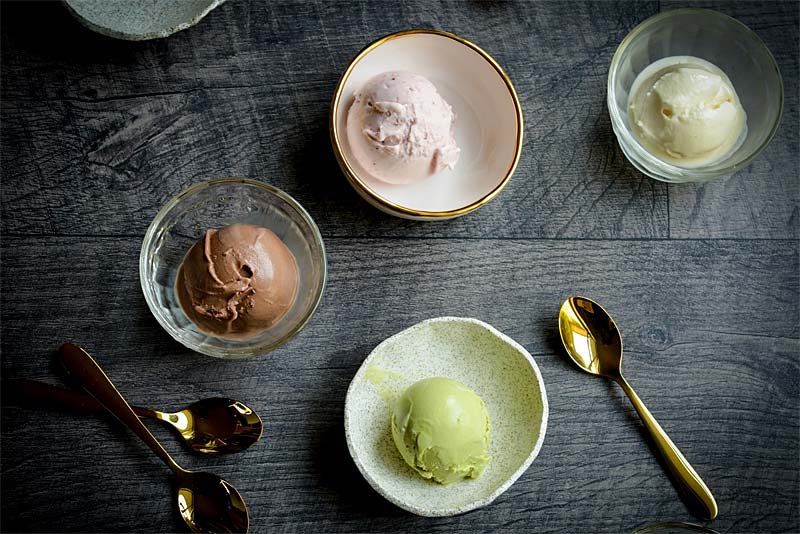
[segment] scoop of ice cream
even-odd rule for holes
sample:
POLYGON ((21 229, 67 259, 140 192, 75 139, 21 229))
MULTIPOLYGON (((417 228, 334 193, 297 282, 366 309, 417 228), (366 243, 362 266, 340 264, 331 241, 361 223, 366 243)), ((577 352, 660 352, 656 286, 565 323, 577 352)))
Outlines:
POLYGON ((255 335, 275 325, 290 309, 296 297, 298 285, 298 270, 294 256, 284 243, 270 230, 249 224, 234 224, 223 228, 206 230, 204 237, 193 246, 186 255, 178 273, 176 289, 181 307, 189 318, 202 330, 217 337, 231 339, 244 339, 255 335))
POLYGON ((709 62, 687 56, 661 60, 662 68, 649 72, 643 71, 644 78, 632 87, 629 114, 632 130, 642 145, 655 155, 672 163, 687 166, 694 166, 710 163, 725 155, 738 141, 745 124, 745 113, 733 86, 725 73, 709 62))
POLYGON ((489 415, 481 398, 469 388, 458 382, 447 378, 436 377, 422 380, 409 387, 396 402, 391 419, 391 428, 394 442, 405 461, 423 477, 446 485, 465 478, 478 478, 491 458, 488 454, 489 438, 489 415))
POLYGON ((356 94, 347 116, 347 136, 353 155, 366 172, 383 181, 394 184, 404 184, 416 182, 447 168, 453 169, 461 153, 454 138, 455 114, 450 106, 440 95, 433 84, 423 76, 408 72, 391 71, 373 76, 356 94))

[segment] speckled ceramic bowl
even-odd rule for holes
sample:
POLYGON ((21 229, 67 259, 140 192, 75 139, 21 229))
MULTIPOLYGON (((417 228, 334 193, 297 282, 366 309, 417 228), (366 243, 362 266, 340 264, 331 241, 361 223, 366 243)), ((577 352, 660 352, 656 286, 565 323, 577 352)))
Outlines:
POLYGON ((345 408, 345 432, 349 450, 359 470, 374 489, 397 506, 421 516, 446 516, 460 514, 489 504, 510 487, 534 461, 542 445, 548 420, 548 403, 542 378, 535 361, 523 347, 486 323, 470 318, 442 317, 421 322, 389 338, 376 347, 365 360, 353 379, 347 393, 345 408), (421 379, 434 376, 444 376, 463 383, 475 391, 485 402, 490 418, 490 461, 480 478, 444 486, 423 479, 405 463, 393 442, 389 423, 394 401, 406 387, 421 379))
POLYGON ((135 41, 162 38, 195 25, 211 11, 226 1, 224 0, 129 0, 124 2, 112 0, 63 0, 68 9, 79 22, 91 30, 113 38, 135 41))

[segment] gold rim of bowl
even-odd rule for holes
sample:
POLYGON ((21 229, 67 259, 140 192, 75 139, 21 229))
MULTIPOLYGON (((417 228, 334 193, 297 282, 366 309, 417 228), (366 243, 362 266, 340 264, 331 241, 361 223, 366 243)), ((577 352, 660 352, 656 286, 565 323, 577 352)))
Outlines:
POLYGON ((346 178, 355 189, 377 203, 379 207, 393 214, 423 219, 442 219, 456 217, 470 212, 489 202, 498 195, 510 180, 516 169, 520 158, 523 142, 523 115, 519 98, 509 77, 496 61, 483 49, 466 39, 445 31, 425 29, 411 29, 390 34, 376 40, 365 47, 352 59, 338 81, 332 100, 329 119, 329 128, 335 156, 346 178), (354 68, 366 55, 379 46, 391 40, 417 34, 428 34, 451 39, 473 50, 495 70, 503 81, 513 102, 516 118, 516 145, 513 159, 503 178, 493 189, 477 200, 463 207, 445 211, 427 211, 408 208, 390 201, 377 193, 361 180, 348 161, 341 146, 337 117, 343 90, 354 68))

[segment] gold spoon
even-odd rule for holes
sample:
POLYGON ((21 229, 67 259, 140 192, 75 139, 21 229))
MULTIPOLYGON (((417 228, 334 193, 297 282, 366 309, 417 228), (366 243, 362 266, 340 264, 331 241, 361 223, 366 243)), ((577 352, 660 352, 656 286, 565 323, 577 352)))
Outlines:
MULTIPOLYGON (((146 417, 164 421, 176 429, 185 443, 195 451, 208 454, 235 453, 243 450, 258 442, 263 432, 263 425, 258 415, 241 402, 225 398, 207 398, 196 402, 177 412, 167 413, 147 408, 132 406, 133 411, 140 417, 146 417)), ((23 401, 27 404, 36 404, 36 400, 45 400, 58 403, 58 405, 93 412, 104 412, 105 408, 91 396, 44 383, 25 379, 3 381, 3 398, 4 404, 23 401)))
POLYGON ((686 495, 691 508, 695 509, 704 517, 712 520, 717 516, 718 508, 714 498, 707 486, 667 435, 622 375, 621 371, 622 343, 620 332, 610 315, 599 305, 590 299, 582 297, 569 297, 562 305, 559 314, 559 329, 561 338, 568 354, 579 367, 592 374, 612 379, 619 384, 628 396, 655 443, 665 463, 681 491, 686 495))
POLYGON ((66 370, 100 403, 145 442, 170 468, 176 475, 177 494, 179 511, 185 522, 193 532, 247 532, 249 528, 249 519, 246 505, 237 490, 229 483, 217 476, 209 473, 187 471, 177 464, 140 420, 131 407, 92 357, 77 345, 65 344, 59 350, 59 357, 66 370))

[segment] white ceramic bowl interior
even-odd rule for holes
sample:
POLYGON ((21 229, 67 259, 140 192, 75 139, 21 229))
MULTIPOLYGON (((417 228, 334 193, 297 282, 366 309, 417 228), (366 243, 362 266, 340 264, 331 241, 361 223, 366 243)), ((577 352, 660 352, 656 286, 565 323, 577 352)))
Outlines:
POLYGON ((515 91, 502 69, 484 52, 474 45, 451 34, 429 30, 413 30, 387 36, 370 45, 355 58, 340 80, 332 108, 332 134, 335 150, 345 173, 362 196, 375 206, 394 215, 422 218, 426 216, 457 216, 478 207, 495 196, 506 183, 516 167, 522 145, 522 113, 515 91), (460 159, 453 170, 445 170, 417 183, 408 185, 391 185, 372 178, 352 156, 346 133, 347 114, 357 91, 374 75, 390 70, 411 71, 428 78, 456 113, 456 139, 461 151, 460 159))
POLYGON ((373 488, 396 505, 415 514, 426 516, 446 516, 458 514, 487 505, 510 487, 524 472, 537 456, 544 438, 548 419, 548 403, 542 378, 536 363, 524 348, 486 323, 468 318, 442 317, 421 322, 385 340, 367 357, 351 382, 345 403, 345 430, 349 451, 360 471, 373 488), (420 379, 441 375, 459 381, 474 390, 485 402, 490 418, 490 461, 481 477, 444 486, 424 479, 406 464, 393 443, 390 427, 390 417, 395 399, 409 386, 420 379))

